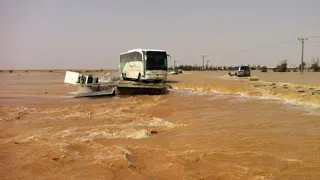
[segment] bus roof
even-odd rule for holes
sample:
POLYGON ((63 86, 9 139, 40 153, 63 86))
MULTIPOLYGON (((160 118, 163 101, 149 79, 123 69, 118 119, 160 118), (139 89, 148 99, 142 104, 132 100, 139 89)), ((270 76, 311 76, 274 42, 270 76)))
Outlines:
POLYGON ((132 52, 138 52, 142 53, 142 51, 154 51, 163 52, 167 52, 165 50, 153 49, 143 49, 139 48, 141 49, 133 49, 126 52, 120 54, 124 54, 132 52))

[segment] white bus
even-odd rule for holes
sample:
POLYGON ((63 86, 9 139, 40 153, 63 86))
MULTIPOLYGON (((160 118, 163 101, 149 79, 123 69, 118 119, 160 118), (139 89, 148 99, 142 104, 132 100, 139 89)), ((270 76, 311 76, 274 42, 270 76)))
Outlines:
POLYGON ((167 78, 167 57, 170 55, 167 55, 166 51, 162 50, 150 49, 134 49, 127 52, 120 54, 120 63, 119 67, 121 75, 123 80, 128 80, 149 81, 165 81, 167 78))

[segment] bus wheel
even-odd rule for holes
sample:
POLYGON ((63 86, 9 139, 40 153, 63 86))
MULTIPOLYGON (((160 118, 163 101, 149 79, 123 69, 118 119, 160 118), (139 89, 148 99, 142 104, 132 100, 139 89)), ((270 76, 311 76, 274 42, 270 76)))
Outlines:
POLYGON ((128 79, 126 74, 124 73, 122 73, 122 78, 123 80, 127 80, 128 79))
POLYGON ((138 79, 136 80, 141 81, 141 74, 139 72, 138 79))

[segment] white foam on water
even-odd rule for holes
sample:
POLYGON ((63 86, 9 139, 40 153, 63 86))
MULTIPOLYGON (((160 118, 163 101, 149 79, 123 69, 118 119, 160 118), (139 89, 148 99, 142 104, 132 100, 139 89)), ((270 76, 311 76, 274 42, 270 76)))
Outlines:
POLYGON ((240 97, 244 99, 261 100, 270 100, 267 102, 274 103, 278 103, 286 105, 290 108, 296 108, 303 109, 308 112, 308 115, 320 115, 320 111, 318 110, 320 107, 320 106, 316 104, 312 104, 300 102, 296 101, 298 100, 291 99, 287 99, 270 95, 262 96, 261 97, 257 96, 251 96, 244 93, 240 93, 238 97, 240 97))
POLYGON ((246 98, 231 98, 233 99, 229 99, 228 102, 235 103, 239 102, 242 103, 246 102, 249 100, 246 98))
POLYGON ((133 113, 128 113, 120 112, 116 112, 116 113, 112 115, 111 113, 110 116, 119 117, 133 117, 137 116, 133 113))
POLYGON ((93 115, 92 114, 91 112, 76 112, 72 114, 58 116, 50 117, 50 119, 65 119, 78 117, 85 118, 83 117, 89 118, 93 115))
POLYGON ((194 95, 209 95, 207 94, 211 95, 213 94, 219 96, 230 94, 230 93, 219 92, 219 91, 214 90, 206 91, 198 89, 188 88, 172 88, 174 89, 170 89, 172 90, 170 91, 181 92, 194 95))
POLYGON ((304 109, 307 113, 306 115, 313 115, 320 116, 320 112, 319 110, 320 106, 318 105, 302 103, 294 101, 287 100, 283 100, 282 102, 281 100, 281 103, 290 107, 293 107, 300 108, 304 109))
POLYGON ((72 128, 74 129, 69 129, 65 130, 60 133, 59 134, 60 137, 64 138, 71 135, 72 134, 79 129, 77 128, 72 128))
POLYGON ((282 160, 292 163, 296 163, 300 164, 304 163, 304 161, 299 159, 290 159, 282 158, 282 160))
POLYGON ((102 136, 107 138, 110 139, 116 138, 119 137, 116 133, 112 133, 101 131, 94 131, 96 132, 92 132, 87 136, 85 136, 89 139, 92 139, 98 136, 102 136))
POLYGON ((146 131, 148 130, 142 129, 140 130, 139 130, 135 132, 127 134, 125 137, 129 139, 139 139, 146 138, 150 136, 150 132, 146 131))
POLYGON ((148 122, 148 126, 163 126, 170 127, 174 126, 174 124, 168 121, 166 121, 160 118, 154 117, 153 118, 151 121, 152 122, 148 122))
POLYGON ((55 144, 59 147, 59 151, 65 153, 68 151, 67 148, 67 147, 71 145, 67 143, 57 143, 55 144))
POLYGON ((125 129, 125 130, 118 131, 120 130, 114 132, 98 131, 93 131, 89 132, 89 135, 77 138, 76 141, 85 142, 90 142, 97 138, 101 137, 109 139, 139 139, 146 138, 150 136, 150 132, 144 129, 138 129, 140 130, 134 129, 125 129))
POLYGON ((76 92, 71 92, 67 93, 73 95, 78 94, 77 90, 76 92))
POLYGON ((172 127, 175 125, 172 123, 167 121, 159 120, 150 120, 152 121, 148 121, 134 122, 126 125, 129 126, 140 126, 155 127, 172 127))
POLYGON ((203 90, 203 88, 173 88, 173 90, 175 90, 179 92, 186 92, 195 94, 198 93, 198 94, 201 93, 203 95, 213 94, 218 95, 222 95, 220 96, 227 95, 239 95, 243 93, 237 92, 236 93, 230 92, 225 92, 212 89, 214 90, 203 90))
POLYGON ((240 101, 245 102, 245 100, 246 99, 250 100, 248 99, 265 100, 274 100, 270 102, 280 102, 284 104, 287 104, 292 106, 297 105, 300 107, 298 108, 302 108, 307 111, 309 115, 320 115, 320 111, 318 110, 320 107, 320 105, 310 103, 298 102, 298 100, 292 99, 287 99, 271 95, 257 96, 253 96, 249 95, 246 93, 238 92, 234 93, 222 92, 215 90, 207 91, 203 91, 203 89, 201 88, 176 88, 176 87, 172 89, 179 92, 182 92, 192 94, 197 94, 197 91, 202 91, 203 95, 208 95, 213 93, 216 95, 220 94, 221 96, 230 95, 235 97, 239 97, 246 98, 244 99, 242 100, 235 99, 229 101, 240 101))
POLYGON ((37 135, 33 135, 28 137, 21 141, 21 142, 26 143, 27 142, 39 140, 40 138, 39 134, 35 134, 37 135))
POLYGON ((240 96, 243 97, 253 99, 271 100, 275 100, 279 101, 277 102, 282 101, 282 103, 292 105, 297 105, 305 107, 319 108, 320 106, 320 105, 309 103, 300 102, 295 99, 288 99, 275 96, 271 95, 261 96, 262 97, 256 96, 251 96, 244 93, 240 93, 240 96))
POLYGON ((104 165, 108 166, 113 169, 122 169, 123 167, 127 167, 134 166, 133 162, 130 161, 128 157, 132 155, 132 153, 128 150, 119 146, 113 146, 109 147, 102 146, 97 148, 95 149, 97 149, 93 154, 93 155, 96 160, 94 163, 104 164, 104 165))
MULTIPOLYGON (((146 138, 151 135, 149 127, 158 127, 162 129, 166 129, 171 128, 177 126, 169 121, 164 120, 160 118, 147 116, 142 116, 140 120, 137 120, 133 122, 124 123, 116 124, 107 124, 102 126, 104 127, 98 126, 89 128, 92 130, 79 132, 79 128, 74 128, 66 129, 59 131, 53 135, 54 139, 63 138, 67 138, 71 136, 77 140, 75 141, 86 142, 90 142, 99 137, 110 139, 117 139, 121 138, 128 139, 137 139, 146 138), (106 127, 105 130, 101 128, 106 127)), ((137 117, 137 114, 122 114, 121 117, 126 116, 137 117)), ((113 115, 116 117, 121 115, 113 115)))
POLYGON ((95 113, 95 117, 98 116, 106 115, 110 115, 112 113, 112 109, 108 109, 104 111, 100 111, 95 113))
POLYGON ((145 120, 133 122, 125 124, 107 125, 103 125, 106 127, 124 127, 128 128, 129 127, 164 127, 171 128, 177 125, 175 124, 157 117, 152 117, 152 120, 145 120))

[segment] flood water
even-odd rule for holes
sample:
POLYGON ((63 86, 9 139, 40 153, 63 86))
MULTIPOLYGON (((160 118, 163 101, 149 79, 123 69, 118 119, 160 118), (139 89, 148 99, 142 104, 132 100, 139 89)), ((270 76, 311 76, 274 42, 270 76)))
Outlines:
MULTIPOLYGON (((252 96, 235 93, 219 93, 213 89, 199 88, 199 82, 185 75, 171 76, 173 89, 163 95, 131 95, 97 98, 72 98, 72 92, 78 91, 76 86, 63 84, 64 73, 14 73, 10 74, 2 73, 0 103, 0 179, 250 179, 254 180, 277 179, 320 179, 320 112, 317 104, 298 103, 260 96, 252 96), (182 87, 182 82, 187 85, 182 87)), ((228 88, 237 92, 239 87, 246 88, 249 83, 215 79, 213 88, 228 88)), ((218 74, 194 73, 194 77, 208 77, 200 83, 212 82, 218 74)), ((306 92, 303 96, 311 99, 306 92)), ((312 80, 312 84, 318 84, 312 80)))

